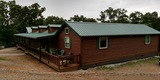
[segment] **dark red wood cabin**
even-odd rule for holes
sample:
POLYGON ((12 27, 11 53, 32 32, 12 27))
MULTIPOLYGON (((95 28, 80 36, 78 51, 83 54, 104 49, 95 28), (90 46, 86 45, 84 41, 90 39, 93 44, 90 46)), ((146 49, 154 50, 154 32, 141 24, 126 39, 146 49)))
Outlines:
POLYGON ((25 53, 29 54, 36 58, 42 62, 53 68, 58 71, 70 71, 79 69, 79 55, 71 55, 67 56, 66 53, 67 55, 66 51, 63 55, 60 56, 55 53, 52 51, 50 51, 56 49, 57 43, 57 37, 56 32, 58 31, 54 31, 55 27, 56 27, 57 30, 57 25, 54 27, 53 28, 53 24, 51 28, 50 29, 50 25, 49 27, 43 26, 39 26, 37 31, 33 31, 32 33, 25 33, 15 34, 16 38, 17 48, 19 48, 25 51, 25 53), (69 57, 69 61, 68 59, 69 57))
POLYGON ((58 33, 58 43, 57 48, 62 49, 63 49, 67 52, 72 52, 77 55, 80 55, 80 64, 83 69, 83 67, 94 66, 109 63, 124 61, 132 59, 141 58, 150 56, 157 55, 159 48, 159 36, 160 32, 145 25, 141 24, 128 24, 108 23, 100 23, 80 22, 67 22, 62 25, 62 26, 58 33))
POLYGON ((26 50, 24 51, 29 51, 30 54, 34 56, 41 61, 45 63, 58 71, 66 71, 75 70, 80 68, 84 68, 110 63, 125 61, 133 59, 141 58, 150 56, 157 55, 159 48, 159 36, 160 32, 145 25, 141 24, 131 24, 109 23, 103 23, 81 22, 66 22, 61 25, 61 27, 57 30, 59 31, 49 30, 52 29, 48 27, 48 34, 47 31, 46 31, 39 33, 27 33, 15 34, 15 35, 20 41, 16 42, 26 50), (67 58, 66 56, 62 56, 60 57, 54 54, 54 55, 49 52, 41 50, 43 43, 48 45, 49 47, 53 47, 56 49, 60 49, 65 51, 65 53, 72 53, 71 59, 71 63, 67 64, 67 66, 62 64, 67 58), (34 54, 31 53, 33 52, 34 54))

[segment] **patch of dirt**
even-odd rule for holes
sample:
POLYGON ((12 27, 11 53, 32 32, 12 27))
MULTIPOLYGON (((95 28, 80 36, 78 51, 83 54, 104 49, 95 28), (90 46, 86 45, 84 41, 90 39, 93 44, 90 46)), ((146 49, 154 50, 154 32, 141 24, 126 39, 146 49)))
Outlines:
POLYGON ((7 48, 0 50, 0 54, 20 54, 25 53, 21 50, 17 50, 17 48, 15 47, 11 47, 13 48, 7 48))
POLYGON ((0 69, 5 70, 16 70, 16 71, 20 70, 30 72, 54 72, 56 71, 42 63, 36 59, 29 55, 26 55, 23 51, 19 50, 18 51, 15 47, 13 48, 9 48, 1 50, 0 51, 0 69), (13 55, 15 54, 20 54, 18 55, 13 55), (3 55, 7 54, 6 55, 6 56, 3 55))
POLYGON ((29 55, 25 55, 24 53, 23 51, 19 50, 18 51, 15 47, 13 48, 9 48, 1 50, 0 51, 0 79, 12 79, 16 80, 27 79, 32 80, 30 79, 41 80, 45 79, 54 80, 160 80, 160 66, 158 66, 158 59, 155 61, 147 62, 136 64, 131 65, 127 66, 123 66, 116 68, 113 70, 98 70, 94 68, 91 68, 87 70, 80 70, 69 72, 57 72, 51 68, 29 55), (8 55, 9 54, 24 54, 24 55, 16 55, 12 56, 8 55), (1 56, 1 54, 7 54, 6 56, 1 56))

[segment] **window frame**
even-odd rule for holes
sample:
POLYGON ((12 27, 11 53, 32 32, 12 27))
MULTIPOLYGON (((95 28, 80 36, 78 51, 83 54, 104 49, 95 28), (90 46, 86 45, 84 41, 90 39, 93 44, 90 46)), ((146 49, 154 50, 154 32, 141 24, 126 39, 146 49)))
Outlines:
POLYGON ((108 37, 99 37, 99 49, 107 49, 109 46, 109 42, 108 37), (106 46, 105 47, 101 47, 101 42, 102 38, 105 38, 106 40, 106 46))
POLYGON ((144 42, 145 40, 145 44, 151 44, 151 36, 150 35, 146 35, 145 38, 144 42))
POLYGON ((71 47, 70 43, 71 45, 70 37, 65 37, 64 40, 64 44, 65 48, 70 48, 71 47), (70 39, 68 41, 70 42, 66 42, 66 39, 70 39), (66 43, 70 44, 67 46, 66 43))
POLYGON ((70 32, 68 27, 66 27, 65 30, 65 34, 69 34, 70 32), (68 29, 68 33, 67 31, 68 29))

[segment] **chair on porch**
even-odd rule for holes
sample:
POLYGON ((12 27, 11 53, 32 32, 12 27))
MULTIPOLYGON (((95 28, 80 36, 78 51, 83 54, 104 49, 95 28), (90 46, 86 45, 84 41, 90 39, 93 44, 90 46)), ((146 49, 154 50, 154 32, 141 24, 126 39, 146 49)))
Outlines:
POLYGON ((64 54, 64 50, 60 50, 58 53, 58 56, 63 56, 64 54))
POLYGON ((50 48, 50 52, 53 56, 55 53, 55 48, 50 48))

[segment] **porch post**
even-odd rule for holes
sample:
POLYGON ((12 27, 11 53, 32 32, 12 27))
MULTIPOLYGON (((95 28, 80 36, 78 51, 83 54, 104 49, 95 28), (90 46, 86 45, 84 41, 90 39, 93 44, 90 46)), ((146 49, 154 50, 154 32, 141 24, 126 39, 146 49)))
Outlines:
POLYGON ((15 38, 16 42, 15 40, 16 44, 17 50, 19 48, 20 42, 20 38, 21 37, 17 36, 15 38))
POLYGON ((39 58, 41 62, 42 53, 41 55, 41 42, 38 38, 39 48, 39 58))
POLYGON ((25 50, 25 54, 28 54, 28 38, 25 38, 25 48, 26 46, 25 50))

